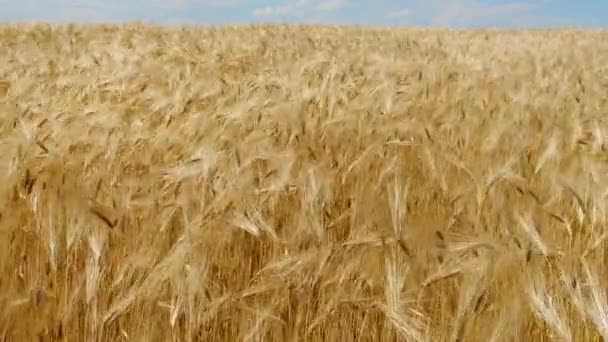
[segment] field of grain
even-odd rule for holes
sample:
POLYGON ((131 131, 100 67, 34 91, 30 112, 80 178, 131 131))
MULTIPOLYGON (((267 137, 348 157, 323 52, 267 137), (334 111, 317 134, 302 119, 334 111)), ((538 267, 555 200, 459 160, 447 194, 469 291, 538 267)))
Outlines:
POLYGON ((145 341, 591 341, 608 340, 607 258, 608 234, 608 32, 585 30, 446 30, 315 26, 167 27, 130 23, 112 26, 92 25, 3 24, 0 34, 0 341, 145 341))

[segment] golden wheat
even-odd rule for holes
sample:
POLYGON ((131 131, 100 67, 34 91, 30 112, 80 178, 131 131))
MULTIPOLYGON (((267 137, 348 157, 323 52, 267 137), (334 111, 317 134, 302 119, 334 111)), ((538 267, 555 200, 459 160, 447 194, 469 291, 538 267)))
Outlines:
POLYGON ((605 295, 608 179, 606 134, 608 107, 608 33, 588 30, 449 30, 280 25, 207 27, 164 27, 134 23, 102 26, 50 25, 0 25, 0 308, 1 340, 138 341, 318 341, 538 341, 547 340, 586 341, 608 339, 608 301, 605 295))

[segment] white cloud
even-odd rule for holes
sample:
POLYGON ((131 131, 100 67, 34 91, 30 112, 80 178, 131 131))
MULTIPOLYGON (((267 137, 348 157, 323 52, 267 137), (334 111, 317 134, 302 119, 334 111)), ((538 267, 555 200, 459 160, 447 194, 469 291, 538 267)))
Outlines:
POLYGON ((147 3, 162 7, 171 8, 182 7, 186 5, 200 5, 216 7, 230 7, 243 4, 247 1, 243 0, 148 0, 147 3))
POLYGON ((254 9, 252 15, 256 17, 266 16, 285 15, 289 14, 296 10, 308 6, 312 0, 297 0, 295 3, 291 4, 282 5, 273 7, 269 6, 254 9))
POLYGON ((273 14, 274 12, 274 8, 269 6, 265 6, 267 7, 258 8, 254 9, 253 13, 251 14, 255 17, 264 16, 269 16, 273 14))
POLYGON ((164 23, 169 20, 175 21, 177 17, 189 16, 194 20, 201 15, 189 9, 208 8, 217 8, 224 7, 227 11, 232 7, 244 4, 249 0, 119 0, 22 0, 16 1, 0 0, 1 7, 0 14, 0 20, 11 21, 88 22, 119 22, 127 20, 151 20, 164 23), (181 14, 182 11, 188 11, 187 15, 181 14))
POLYGON ((509 14, 514 14, 518 12, 529 11, 534 9, 538 7, 538 4, 528 3, 506 3, 504 4, 498 4, 494 5, 480 6, 475 14, 479 16, 490 15, 488 16, 509 14))
POLYGON ((450 2, 447 6, 441 8, 434 16, 432 20, 433 24, 446 25, 450 25, 459 15, 465 7, 463 3, 458 1, 450 2))
POLYGON ((344 5, 346 1, 344 0, 328 0, 320 3, 316 6, 316 10, 321 11, 331 11, 336 10, 340 8, 344 5))
POLYGON ((391 11, 387 12, 386 15, 387 18, 404 18, 410 15, 408 14, 410 13, 408 9, 400 9, 402 10, 391 11))
POLYGON ((237 5, 241 5, 247 2, 246 0, 201 0, 187 0, 188 2, 195 3, 199 3, 205 5, 213 6, 218 7, 228 7, 237 5))
POLYGON ((537 3, 525 2, 516 2, 497 4, 485 4, 478 1, 470 0, 461 0, 449 1, 445 0, 436 2, 438 7, 432 19, 433 24, 438 25, 468 24, 477 22, 492 23, 496 23, 513 18, 513 16, 532 11, 541 5, 537 3))
POLYGON ((303 7, 309 5, 311 2, 311 0, 299 0, 295 3, 295 7, 300 8, 298 7, 303 7))

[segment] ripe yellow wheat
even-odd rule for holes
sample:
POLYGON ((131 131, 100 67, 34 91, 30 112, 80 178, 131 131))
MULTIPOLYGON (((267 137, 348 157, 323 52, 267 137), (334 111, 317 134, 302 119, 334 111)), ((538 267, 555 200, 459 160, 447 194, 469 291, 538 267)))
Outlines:
POLYGON ((164 27, 132 23, 120 25, 63 26, 13 24, 0 26, 0 335, 2 340, 137 341, 392 341, 586 341, 608 339, 608 309, 606 272, 607 196, 608 32, 585 30, 444 30, 316 26, 164 27))

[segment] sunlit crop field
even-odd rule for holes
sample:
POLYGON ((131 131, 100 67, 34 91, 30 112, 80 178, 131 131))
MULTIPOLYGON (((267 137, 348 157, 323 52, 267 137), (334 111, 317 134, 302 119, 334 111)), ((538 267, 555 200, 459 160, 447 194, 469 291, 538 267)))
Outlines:
POLYGON ((608 240, 608 32, 585 30, 446 30, 315 26, 167 27, 133 23, 111 26, 95 26, 3 24, 0 29, 0 336, 3 341, 63 340, 72 341, 591 341, 608 340, 608 240))

